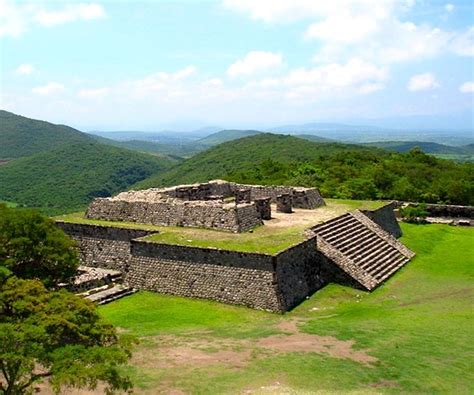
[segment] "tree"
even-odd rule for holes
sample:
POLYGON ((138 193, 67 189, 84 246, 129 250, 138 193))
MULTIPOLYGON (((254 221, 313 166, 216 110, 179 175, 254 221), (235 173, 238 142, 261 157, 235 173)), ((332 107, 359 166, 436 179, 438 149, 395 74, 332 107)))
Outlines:
POLYGON ((121 374, 120 367, 130 358, 130 341, 118 336, 114 327, 102 322, 93 304, 64 290, 49 292, 40 281, 19 279, 13 276, 2 282, 0 289, 0 393, 12 395, 29 393, 34 384, 48 378, 54 390, 58 393, 62 386, 94 389, 100 381, 107 383, 106 393, 111 393, 116 390, 127 390, 131 388, 130 380, 121 374))
POLYGON ((49 288, 55 287, 58 283, 66 281, 75 274, 79 263, 76 252, 73 248, 74 242, 48 218, 33 210, 8 208, 0 204, 0 265, 5 267, 18 277, 30 279, 39 279, 49 288))

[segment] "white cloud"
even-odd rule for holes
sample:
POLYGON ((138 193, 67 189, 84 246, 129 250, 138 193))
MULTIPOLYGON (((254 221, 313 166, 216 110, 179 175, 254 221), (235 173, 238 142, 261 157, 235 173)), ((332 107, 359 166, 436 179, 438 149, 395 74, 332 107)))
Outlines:
POLYGON ((33 66, 30 64, 21 64, 15 69, 16 73, 26 75, 33 73, 35 70, 34 66, 33 66))
POLYGON ((453 4, 449 3, 445 4, 445 7, 444 7, 447 12, 450 13, 454 11, 455 7, 453 4))
POLYGON ((463 93, 474 93, 474 81, 468 81, 464 83, 459 87, 459 91, 463 93))
POLYGON ((454 53, 460 56, 474 56, 474 26, 472 26, 464 32, 456 35, 453 39, 451 43, 451 48, 454 53))
POLYGON ((95 3, 81 3, 67 4, 60 8, 52 9, 54 10, 44 8, 42 4, 30 1, 22 3, 8 0, 0 0, 0 37, 8 36, 17 37, 24 33, 33 25, 38 25, 48 27, 81 20, 85 21, 102 18, 106 17, 106 12, 102 5, 95 3))
POLYGON ((32 89, 32 92, 36 94, 43 95, 51 95, 63 92, 65 89, 64 85, 61 84, 56 82, 51 82, 45 85, 36 87, 32 89))
POLYGON ((359 89, 359 93, 366 94, 368 94, 376 92, 381 90, 385 88, 384 84, 380 83, 366 83, 368 84, 363 84, 359 89))
POLYGON ((410 79, 407 85, 407 89, 414 92, 418 91, 429 90, 434 89, 440 86, 435 77, 432 73, 422 73, 424 74, 413 75, 410 79))
POLYGON ((96 99, 104 97, 109 92, 109 88, 103 87, 105 88, 87 89, 82 89, 78 91, 77 95, 79 98, 88 99, 96 99))
POLYGON ((385 80, 387 76, 387 71, 383 68, 357 58, 353 58, 345 64, 334 63, 308 69, 301 68, 291 71, 285 79, 286 85, 316 85, 328 88, 339 88, 356 86, 368 83, 380 82, 385 80))
POLYGON ((305 37, 309 39, 317 39, 325 41, 331 40, 332 41, 346 43, 352 43, 360 41, 378 30, 378 27, 376 19, 364 15, 353 17, 348 12, 344 11, 339 14, 331 16, 324 20, 310 25, 305 33, 305 37))
POLYGON ((243 59, 239 59, 228 68, 227 73, 230 77, 247 76, 253 75, 273 70, 282 66, 282 54, 262 51, 250 51, 243 59))
MULTIPOLYGON (((327 1, 305 0, 224 0, 223 4, 226 8, 244 14, 255 20, 267 23, 285 23, 301 20, 307 20, 309 25, 302 34, 309 40, 318 40, 320 48, 313 58, 317 62, 340 62, 352 57, 359 57, 380 64, 386 64, 421 60, 434 57, 450 51, 461 56, 474 56, 474 26, 465 32, 443 30, 438 27, 423 23, 415 23, 409 20, 407 11, 415 4, 415 0, 335 0, 327 1)), ((454 10, 453 4, 445 4, 445 10, 449 12, 454 10)))
POLYGON ((337 0, 327 1, 305 0, 223 0, 224 7, 249 16, 255 20, 260 20, 266 23, 283 23, 301 20, 323 18, 329 15, 336 15, 343 10, 352 10, 356 13, 360 14, 369 13, 373 15, 381 16, 387 13, 396 5, 400 7, 412 6, 413 0, 337 0))
POLYGON ((106 14, 102 5, 93 3, 81 3, 79 4, 72 4, 67 6, 60 10, 49 11, 45 10, 39 10, 32 18, 41 25, 49 27, 79 20, 90 20, 104 18, 106 14))

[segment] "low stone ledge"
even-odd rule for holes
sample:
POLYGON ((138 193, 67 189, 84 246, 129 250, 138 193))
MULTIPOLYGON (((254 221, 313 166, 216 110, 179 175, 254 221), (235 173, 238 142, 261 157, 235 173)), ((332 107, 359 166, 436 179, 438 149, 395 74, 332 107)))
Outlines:
POLYGON ((249 269, 254 269, 273 272, 275 267, 275 256, 267 254, 234 251, 215 248, 208 248, 160 243, 155 241, 139 240, 131 240, 131 255, 155 258, 161 260, 188 262, 190 265, 203 264, 232 267, 237 267, 249 269))

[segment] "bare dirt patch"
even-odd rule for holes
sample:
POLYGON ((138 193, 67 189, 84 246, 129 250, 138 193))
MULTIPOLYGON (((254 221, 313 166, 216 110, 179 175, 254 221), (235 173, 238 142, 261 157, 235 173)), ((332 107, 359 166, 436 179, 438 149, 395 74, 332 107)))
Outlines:
POLYGON ((342 359, 349 359, 361 363, 370 364, 378 360, 374 357, 369 355, 363 350, 356 350, 352 348, 355 342, 351 340, 347 341, 339 340, 337 338, 329 336, 320 336, 300 333, 289 335, 275 335, 265 338, 259 340, 257 344, 260 347, 267 348, 280 353, 299 352, 304 352, 325 353, 332 357, 342 359))

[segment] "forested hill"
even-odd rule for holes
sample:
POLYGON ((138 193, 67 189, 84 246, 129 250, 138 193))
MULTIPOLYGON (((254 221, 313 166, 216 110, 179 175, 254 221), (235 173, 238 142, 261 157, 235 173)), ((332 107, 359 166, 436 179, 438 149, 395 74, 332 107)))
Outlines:
POLYGON ((319 188, 325 197, 353 199, 392 199, 474 205, 474 163, 457 163, 427 155, 420 150, 414 149, 407 153, 388 152, 379 148, 333 143, 314 143, 295 137, 270 134, 260 134, 220 145, 198 154, 162 173, 151 177, 137 184, 135 188, 147 188, 157 186, 204 181, 217 178, 246 183, 299 185, 319 188))
POLYGON ((44 212, 51 214, 83 209, 93 198, 110 196, 128 188, 135 183, 167 168, 172 162, 166 159, 96 143, 78 143, 56 148, 27 157, 14 160, 0 167, 0 200, 10 201, 24 206, 41 208, 44 212))
POLYGON ((28 118, 11 113, 6 111, 0 110, 0 159, 11 159, 23 157, 31 155, 57 147, 67 146, 71 144, 89 142, 93 139, 86 134, 67 126, 61 125, 57 125, 47 122, 28 118))
POLYGON ((363 147, 349 144, 331 143, 317 143, 289 135, 279 135, 268 133, 261 133, 256 135, 231 141, 218 145, 203 152, 199 153, 162 174, 154 176, 140 183, 139 187, 150 187, 158 185, 171 185, 181 183, 188 183, 199 182, 221 177, 239 172, 248 172, 265 162, 277 161, 288 165, 292 163, 311 162, 322 156, 337 152, 345 152, 352 151, 368 153, 375 151, 382 155, 385 151, 370 147, 363 147))

